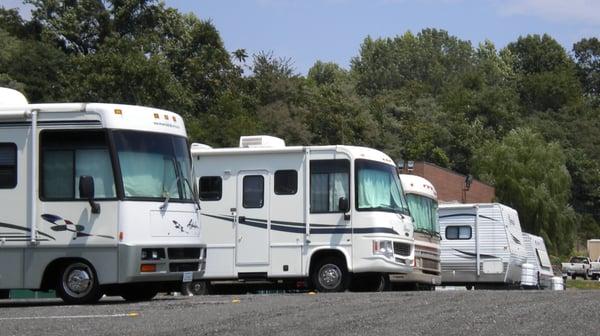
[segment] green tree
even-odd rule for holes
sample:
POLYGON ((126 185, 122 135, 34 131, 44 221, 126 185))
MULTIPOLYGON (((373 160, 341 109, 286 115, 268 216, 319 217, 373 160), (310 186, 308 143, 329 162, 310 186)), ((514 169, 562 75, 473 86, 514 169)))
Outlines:
POLYGON ((577 65, 578 74, 585 93, 597 99, 600 97, 600 40, 594 36, 593 38, 585 38, 574 44, 573 51, 577 65))
POLYGON ((569 206, 571 179, 566 166, 566 157, 559 143, 548 143, 538 134, 526 128, 519 128, 510 132, 499 142, 490 141, 475 152, 474 159, 474 170, 479 178, 495 186, 498 200, 514 208, 518 211, 522 226, 524 231, 542 235, 548 244, 551 252, 557 254, 564 255, 569 253, 573 245, 577 217, 573 209, 569 206))

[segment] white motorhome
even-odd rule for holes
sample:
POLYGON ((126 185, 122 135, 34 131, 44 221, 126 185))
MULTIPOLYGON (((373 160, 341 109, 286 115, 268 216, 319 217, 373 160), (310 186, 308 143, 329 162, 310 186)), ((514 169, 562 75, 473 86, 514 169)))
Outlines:
POLYGON ((407 200, 414 226, 415 254, 413 272, 409 273, 390 275, 391 282, 414 285, 418 288, 424 288, 433 289, 435 285, 441 285, 440 240, 440 231, 438 217, 438 208, 437 193, 434 187, 428 180, 416 175, 404 174, 399 174, 407 200))
POLYGON ((534 279, 537 279, 537 284, 531 284, 535 287, 544 288, 552 288, 552 279, 554 276, 551 263, 543 238, 535 235, 523 232, 523 241, 527 256, 526 263, 532 265, 535 273, 534 279))
POLYGON ((241 137, 239 148, 213 149, 204 145, 192 144, 193 167, 199 179, 199 191, 203 223, 202 236, 206 243, 208 263, 204 277, 207 281, 260 279, 264 280, 309 279, 319 291, 344 291, 348 286, 351 278, 365 280, 376 289, 381 289, 387 281, 387 274, 411 272, 413 262, 413 226, 394 163, 386 154, 370 148, 347 146, 286 146, 283 140, 267 136, 241 137))
POLYGON ((183 119, 173 112, 146 107, 111 104, 84 103, 28 104, 24 96, 13 90, 1 88, 0 96, 0 290, 13 289, 55 290, 64 301, 71 303, 95 303, 103 294, 120 295, 129 300, 151 299, 160 290, 176 290, 186 281, 201 277, 204 266, 205 250, 200 241, 199 206, 192 190, 191 159, 183 119))
POLYGON ((439 209, 439 219, 442 236, 441 247, 442 273, 442 285, 464 285, 477 288, 500 287, 510 287, 519 283, 521 278, 521 266, 526 260, 526 255, 521 228, 517 212, 510 207, 497 203, 481 203, 477 204, 440 204, 439 209))

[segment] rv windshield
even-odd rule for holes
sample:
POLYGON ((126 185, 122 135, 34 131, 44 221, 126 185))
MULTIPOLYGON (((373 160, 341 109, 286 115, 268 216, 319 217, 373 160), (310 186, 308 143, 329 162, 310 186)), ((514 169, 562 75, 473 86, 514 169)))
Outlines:
POLYGON ((192 192, 190 188, 191 165, 189 151, 186 139, 182 137, 168 134, 133 131, 114 131, 113 136, 121 171, 124 196, 127 199, 158 200, 183 201, 192 201, 192 192))
POLYGON ((408 194, 407 197, 408 205, 411 215, 415 221, 414 226, 415 231, 423 231, 433 235, 440 233, 437 211, 438 206, 436 201, 430 198, 424 196, 412 194, 408 194))
POLYGON ((355 161, 356 177, 356 196, 357 210, 362 211, 384 211, 409 214, 408 208, 395 166, 368 160, 359 159, 355 161))

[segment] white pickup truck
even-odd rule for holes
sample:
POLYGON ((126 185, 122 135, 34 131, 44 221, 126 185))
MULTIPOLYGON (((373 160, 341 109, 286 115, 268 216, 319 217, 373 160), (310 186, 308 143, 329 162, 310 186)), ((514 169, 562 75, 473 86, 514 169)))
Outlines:
POLYGON ((597 257, 599 258, 595 261, 592 261, 590 264, 590 269, 589 267, 588 273, 589 277, 594 280, 599 280, 600 278, 600 257, 597 257))
POLYGON ((589 257, 579 256, 574 256, 566 263, 562 263, 562 269, 563 277, 568 277, 569 275, 572 279, 576 279, 577 275, 587 280, 590 275, 591 263, 592 263, 589 257))

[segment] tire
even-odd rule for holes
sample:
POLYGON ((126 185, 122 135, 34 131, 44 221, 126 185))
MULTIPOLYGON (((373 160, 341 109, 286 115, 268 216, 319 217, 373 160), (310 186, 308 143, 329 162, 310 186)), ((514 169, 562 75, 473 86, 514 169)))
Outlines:
POLYGON ((183 283, 181 287, 181 291, 182 295, 189 296, 209 295, 212 291, 212 287, 209 281, 191 281, 193 282, 183 283))
POLYGON ((369 280, 370 285, 368 289, 373 292, 378 292, 389 291, 390 289, 390 283, 389 276, 390 275, 381 273, 379 274, 373 275, 369 280))
POLYGON ((69 304, 85 304, 96 303, 103 295, 99 285, 96 273, 92 266, 85 262, 81 261, 76 261, 65 264, 59 271, 57 279, 56 290, 59 297, 65 302, 69 304))
POLYGON ((584 280, 588 280, 588 274, 586 273, 584 273, 582 277, 583 277, 584 280))
POLYGON ((574 274, 572 274, 571 277, 572 280, 575 280, 576 279, 576 275, 574 274))
POLYGON ((345 262, 340 258, 332 257, 328 257, 316 262, 311 275, 311 279, 317 291, 322 292, 343 292, 348 288, 350 277, 345 262))
POLYGON ((129 286, 126 290, 121 293, 121 297, 127 301, 132 302, 150 301, 158 294, 158 290, 152 286, 144 285, 139 285, 135 286, 129 286))

